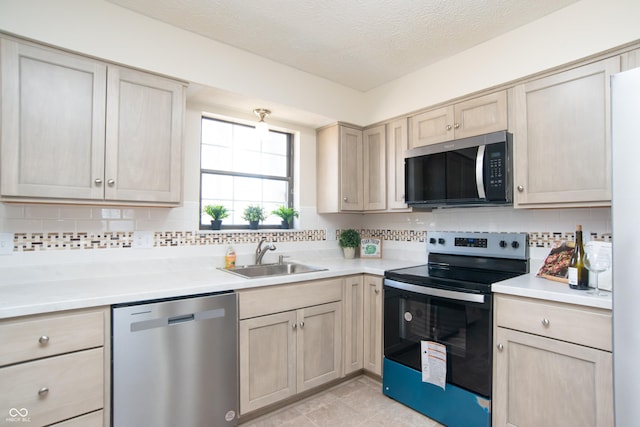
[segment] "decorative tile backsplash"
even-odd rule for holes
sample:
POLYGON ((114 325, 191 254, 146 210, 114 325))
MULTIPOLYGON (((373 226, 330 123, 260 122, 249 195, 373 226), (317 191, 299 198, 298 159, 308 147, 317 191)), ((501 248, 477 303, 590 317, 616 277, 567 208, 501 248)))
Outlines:
MULTIPOLYGON (((256 243, 263 238, 276 242, 311 242, 327 240, 327 230, 266 230, 260 231, 200 232, 187 231, 154 232, 153 247, 166 247, 224 245, 232 243, 256 243)), ((133 239, 133 232, 126 231, 122 232, 98 232, 94 233, 82 232, 14 233, 14 251, 21 252, 28 252, 50 250, 78 250, 131 248, 133 239)), ((374 237, 389 241, 425 242, 427 232, 423 230, 400 230, 360 229, 362 237, 374 237)), ((529 233, 531 247, 551 248, 556 241, 569 241, 574 239, 574 232, 540 232, 534 231, 529 233)), ((610 242, 612 238, 611 233, 591 233, 586 240, 601 240, 610 242)), ((339 238, 340 230, 337 229, 335 238, 339 238)))

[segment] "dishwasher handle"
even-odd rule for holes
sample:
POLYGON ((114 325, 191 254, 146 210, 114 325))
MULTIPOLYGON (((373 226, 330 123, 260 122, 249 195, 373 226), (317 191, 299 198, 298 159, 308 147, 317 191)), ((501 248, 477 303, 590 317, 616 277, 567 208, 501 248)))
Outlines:
POLYGON ((174 324, 187 322, 192 321, 195 319, 195 315, 192 313, 190 314, 177 316, 169 318, 168 319, 168 323, 169 325, 174 324))
MULTIPOLYGON (((194 313, 184 314, 168 317, 162 317, 151 319, 138 321, 130 323, 130 331, 133 332, 157 328, 167 327, 173 325, 194 321, 201 321, 205 320, 225 317, 226 313, 225 308, 217 308, 209 310, 194 313)), ((150 312, 144 312, 145 315, 150 312)))

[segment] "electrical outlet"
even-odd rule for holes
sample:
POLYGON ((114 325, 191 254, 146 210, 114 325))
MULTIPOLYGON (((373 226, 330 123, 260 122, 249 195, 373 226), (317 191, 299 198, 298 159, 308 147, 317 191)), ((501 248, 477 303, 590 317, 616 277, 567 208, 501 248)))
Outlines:
POLYGON ((13 253, 14 245, 14 237, 13 233, 0 233, 0 255, 8 255, 13 253))
POLYGON ((147 249, 153 247, 154 235, 154 231, 134 231, 132 241, 132 248, 141 249, 147 249))

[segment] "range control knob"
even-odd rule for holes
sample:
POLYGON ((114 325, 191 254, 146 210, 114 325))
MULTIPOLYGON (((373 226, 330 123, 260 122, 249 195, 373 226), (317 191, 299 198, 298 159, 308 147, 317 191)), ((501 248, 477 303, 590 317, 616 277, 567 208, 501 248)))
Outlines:
POLYGON ((438 238, 438 243, 444 245, 445 243, 445 239, 443 238, 438 238))
POLYGON ((429 239, 429 243, 431 244, 435 244, 436 243, 436 239, 432 237, 432 238, 429 239))
POLYGON ((516 249, 519 248, 520 245, 518 241, 513 241, 511 245, 512 247, 512 248, 516 249))
POLYGON ((507 246, 507 242, 505 240, 501 240, 499 243, 499 246, 502 248, 506 248, 507 246))

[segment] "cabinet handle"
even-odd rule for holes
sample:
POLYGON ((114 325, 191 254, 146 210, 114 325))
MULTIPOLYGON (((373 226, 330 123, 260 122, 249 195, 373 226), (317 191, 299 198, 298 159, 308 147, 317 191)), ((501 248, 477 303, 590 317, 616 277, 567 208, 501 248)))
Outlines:
POLYGON ((49 391, 48 387, 43 387, 38 390, 38 395, 41 397, 43 397, 47 395, 49 391))
POLYGON ((517 189, 519 192, 523 192, 524 191, 524 187, 522 185, 518 185, 517 188, 517 189))
POLYGON ((94 180, 94 183, 98 186, 100 186, 103 182, 103 180, 99 178, 98 178, 94 180))
POLYGON ((297 327, 297 323, 294 322, 292 325, 292 329, 295 330, 297 327))
POLYGON ((549 327, 550 323, 549 319, 545 318, 543 318, 541 322, 541 324, 545 327, 549 327))
POLYGON ((459 129, 460 128, 460 124, 459 123, 455 123, 454 126, 455 129, 459 129))
POLYGON ((50 338, 46 335, 44 335, 40 337, 39 340, 38 340, 41 345, 45 345, 48 344, 50 338))
POLYGON ((449 131, 453 128, 452 127, 451 125, 446 125, 446 130, 449 131))
POLYGON ((499 343, 496 347, 497 347, 498 351, 503 351, 504 347, 503 344, 499 343))
POLYGON ((110 178, 107 182, 107 183, 109 186, 113 186, 115 184, 115 180, 111 179, 110 178))
POLYGON ((299 324, 300 328, 302 328, 304 327, 304 321, 300 322, 300 326, 299 324))

